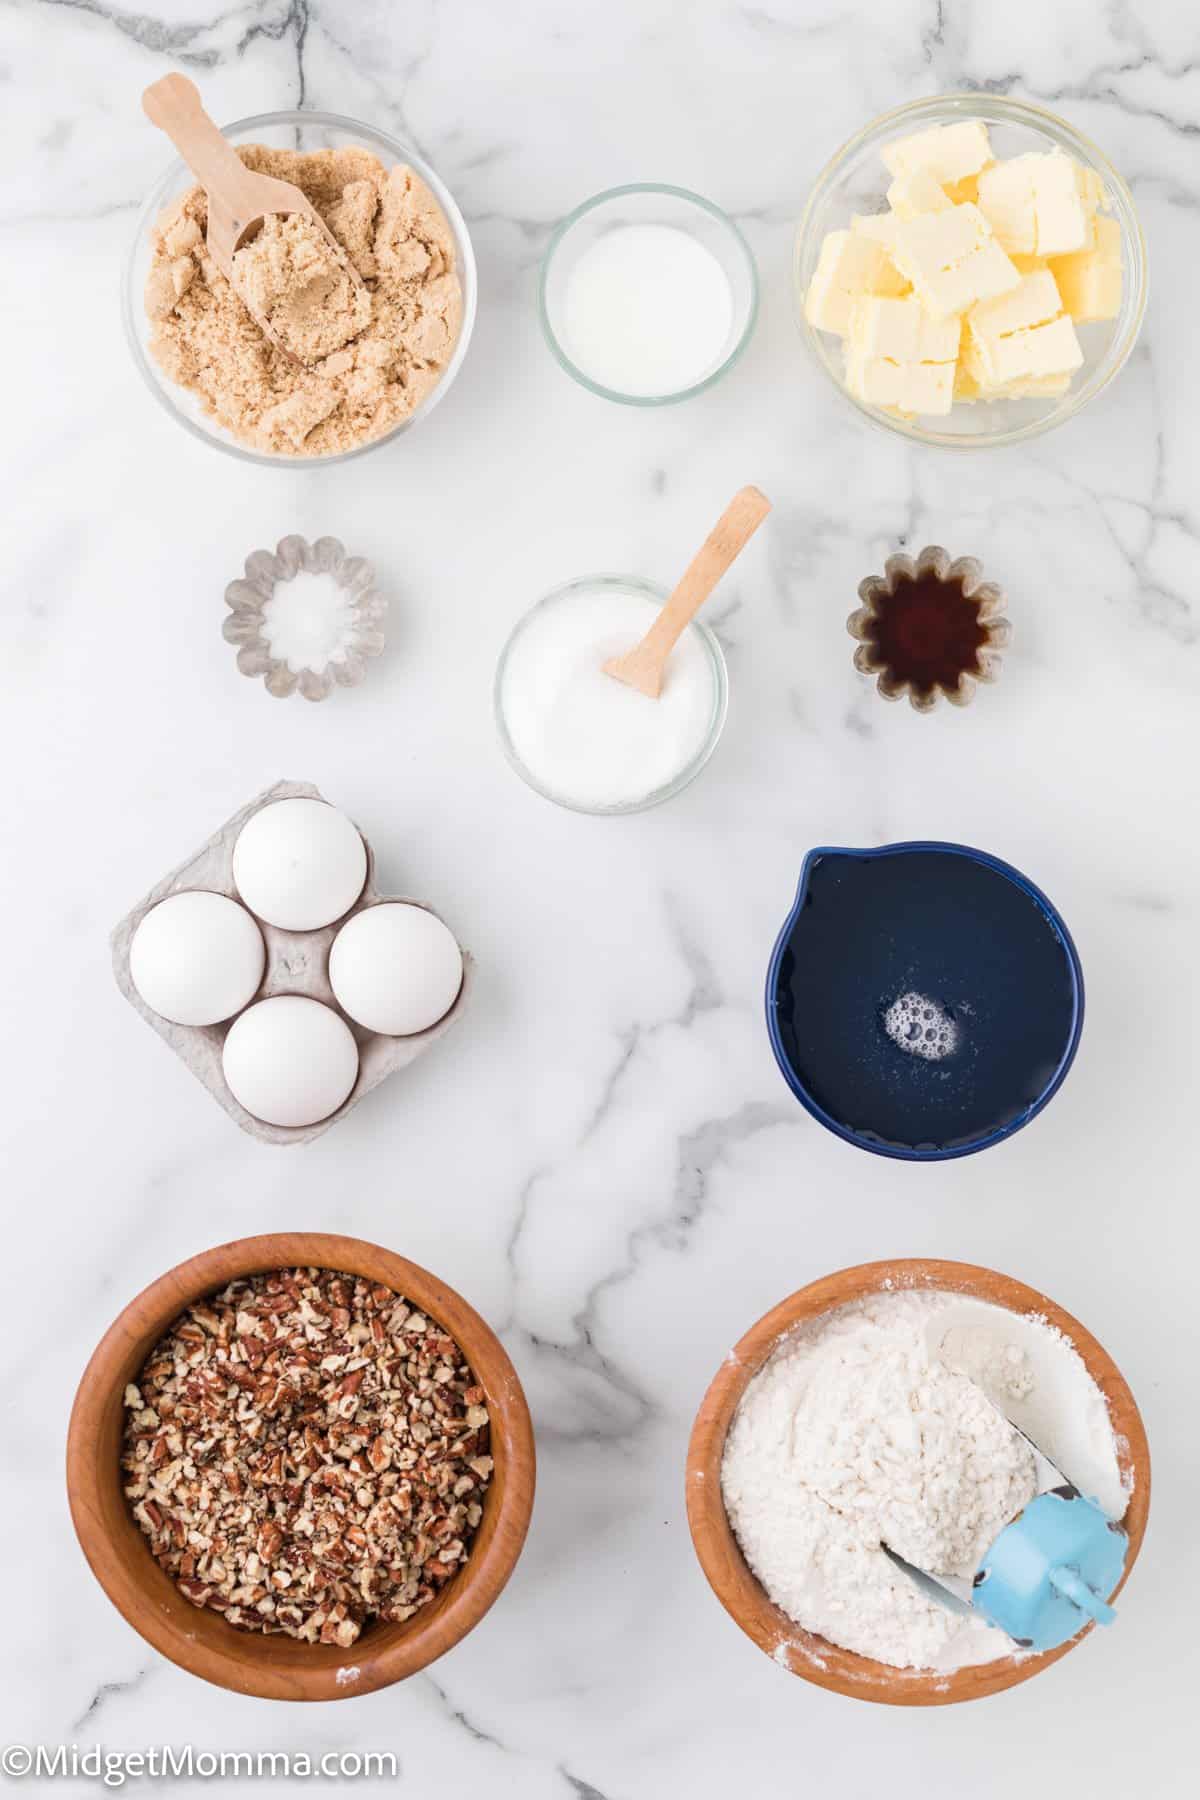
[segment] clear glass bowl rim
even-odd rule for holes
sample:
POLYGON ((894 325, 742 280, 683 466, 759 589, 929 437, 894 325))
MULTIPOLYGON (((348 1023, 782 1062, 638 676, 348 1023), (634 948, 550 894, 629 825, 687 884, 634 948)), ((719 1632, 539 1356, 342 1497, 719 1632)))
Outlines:
POLYGON ((599 587, 638 592, 661 606, 669 596, 669 590, 644 577, 606 572, 574 578, 547 592, 521 614, 505 642, 496 666, 493 684, 493 712, 500 743, 509 764, 527 785, 543 798, 568 811, 594 816, 624 816, 646 811, 676 796, 698 776, 713 754, 724 728, 728 711, 729 686, 727 664, 719 641, 711 628, 697 617, 690 622, 708 651, 714 677, 713 713, 705 740, 689 763, 668 783, 639 800, 612 806, 591 806, 566 799, 544 786, 531 772, 518 754, 509 733, 503 705, 503 686, 511 651, 537 612, 572 595, 599 587))
POLYGON ((760 290, 757 264, 747 239, 733 219, 711 201, 689 189, 666 183, 630 183, 603 190, 580 203, 556 225, 542 258, 538 286, 538 314, 545 341, 559 365, 577 383, 591 393, 615 403, 638 407, 657 407, 676 403, 705 391, 723 377, 740 358, 750 340, 757 322, 760 300, 760 290), (661 194, 698 206, 728 231, 744 258, 749 275, 750 299, 746 320, 738 339, 721 363, 699 382, 661 395, 630 395, 595 382, 572 361, 552 329, 546 295, 552 260, 567 234, 588 213, 609 202, 634 194, 661 194))
POLYGON ((358 135, 396 160, 411 165, 432 190, 452 227, 460 257, 464 307, 458 340, 442 378, 416 411, 383 435, 351 449, 321 456, 283 456, 254 450, 189 417, 152 370, 137 324, 143 297, 134 291, 134 274, 143 237, 167 201, 167 192, 190 171, 179 156, 161 171, 142 206, 123 263, 121 286, 122 322, 133 359, 148 390, 169 415, 199 441, 247 462, 274 468, 307 469, 345 462, 380 448, 424 419, 450 388, 465 358, 476 316, 478 284, 474 251, 467 225, 455 199, 435 169, 422 158, 416 150, 377 127, 345 115, 309 109, 285 109, 240 118, 221 126, 223 134, 245 133, 270 128, 311 125, 358 135))
POLYGON ((839 147, 817 175, 795 233, 793 260, 793 295, 795 315, 809 353, 827 380, 871 425, 917 443, 953 450, 985 449, 1028 441, 1071 419, 1115 378, 1130 356, 1142 327, 1148 296, 1147 248, 1131 190, 1103 151, 1067 119, 1032 101, 969 90, 919 98, 876 116, 839 147), (1076 154, 1100 174, 1112 198, 1136 290, 1120 343, 1115 342, 1078 388, 1070 391, 1063 404, 1022 425, 989 433, 952 435, 892 418, 858 401, 835 375, 818 346, 818 335, 805 318, 799 276, 802 253, 815 227, 816 216, 828 190, 852 158, 885 130, 904 121, 942 122, 941 114, 956 118, 966 112, 996 123, 1024 124, 1065 140, 1076 154))

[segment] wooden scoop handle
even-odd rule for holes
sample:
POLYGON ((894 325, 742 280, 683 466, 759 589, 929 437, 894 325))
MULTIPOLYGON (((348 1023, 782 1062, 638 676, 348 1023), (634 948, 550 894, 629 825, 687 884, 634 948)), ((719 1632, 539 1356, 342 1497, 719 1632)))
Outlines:
POLYGON ((694 557, 642 643, 655 645, 665 657, 701 605, 707 598, 770 511, 772 504, 756 486, 746 486, 734 496, 694 557))
POLYGON ((693 559, 646 634, 632 650, 603 664, 604 672, 654 699, 660 695, 666 661, 678 638, 771 509, 771 503, 757 487, 746 486, 735 495, 693 559))
POLYGON ((188 78, 172 72, 149 86, 142 95, 143 108, 150 121, 167 134, 210 197, 219 193, 236 219, 254 205, 250 173, 203 107, 198 89, 188 78), (240 200, 250 189, 248 199, 240 200))

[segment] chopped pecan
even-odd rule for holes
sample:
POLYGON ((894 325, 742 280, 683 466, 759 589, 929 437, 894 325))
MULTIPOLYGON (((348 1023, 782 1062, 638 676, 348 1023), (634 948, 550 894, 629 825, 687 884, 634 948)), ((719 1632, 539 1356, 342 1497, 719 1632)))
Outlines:
POLYGON ((220 1612, 237 1628, 350 1647, 371 1619, 404 1620, 430 1602, 467 1558, 492 1468, 485 1394, 445 1329, 385 1287, 324 1270, 295 1269, 239 1280, 187 1312, 154 1350, 124 1396, 126 1419, 122 1458, 128 1501, 156 1559, 192 1603, 220 1612))

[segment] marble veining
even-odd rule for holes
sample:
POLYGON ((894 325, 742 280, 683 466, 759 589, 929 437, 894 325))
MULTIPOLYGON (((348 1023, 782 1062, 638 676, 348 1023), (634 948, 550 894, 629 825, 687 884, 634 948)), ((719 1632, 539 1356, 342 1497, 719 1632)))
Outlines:
POLYGON ((1096 1800, 1189 1793, 1195 1634, 1180 1598, 1197 1584, 1195 1088, 1200 557, 1195 298, 1200 256, 1200 29, 1177 0, 891 0, 621 1, 143 0, 13 0, 0 14, 0 62, 9 140, 0 204, 7 263, 3 735, 11 788, 0 849, 5 946, 0 1152, 9 1222, 1 1447, 6 1593, 0 1740, 397 1753, 400 1780, 353 1785, 434 1799, 647 1800, 789 1795, 801 1785, 914 1800, 1056 1792, 1082 1757, 1096 1800), (113 1611, 75 1548, 60 1475, 66 1419, 83 1362, 121 1304, 173 1262, 227 1237, 291 1226, 357 1232, 439 1271, 500 1329, 528 1391, 539 1439, 540 1489, 528 1549, 496 1609, 454 1653, 402 1687, 302 1712, 205 1688, 148 1650, 113 1611), (1143 1406, 1157 1468, 1153 1528, 1117 1625, 1040 1681, 980 1707, 906 1716, 829 1697, 773 1667, 723 1616, 693 1561, 683 1513, 683 1452, 703 1387, 748 1324, 792 1289, 848 1263, 891 1254, 937 1254, 992 1264, 1044 1289, 1086 1321, 1119 1361, 1143 1406), (297 104, 369 120, 408 140, 438 169, 466 213, 480 265, 480 319, 460 381, 425 427, 375 456, 323 471, 246 468, 189 439, 144 393, 120 335, 116 291, 128 234, 166 150, 139 110, 141 88, 173 66, 192 74, 219 120, 297 104), (1152 294, 1141 344, 1120 379, 1072 424, 1022 450, 943 457, 870 430, 807 362, 790 312, 791 235, 810 183, 838 144, 885 106, 960 86, 1024 96, 1065 112, 1130 179, 1148 241, 1152 294), (313 780, 380 845, 380 886, 427 895, 477 953, 479 985, 463 1027, 313 1146, 287 1154, 244 1138, 122 1002, 108 971, 107 930, 124 907, 253 792, 280 778, 313 780), (1077 938, 1089 1001, 1080 1055, 1063 1091, 1030 1130, 966 1163, 910 1168, 854 1153, 794 1106, 773 1065, 761 1011, 766 962, 810 846, 956 838, 1012 860, 1050 893, 1077 938), (703 778, 664 810, 626 819, 587 819, 550 808, 509 772, 489 715, 493 663, 517 613, 562 580, 605 569, 671 582, 735 488, 759 483, 776 508, 710 609, 731 666, 730 724, 703 778), (536 267, 556 220, 593 191, 637 179, 695 187, 735 215, 757 255, 764 297, 755 338, 729 378, 687 406, 649 413, 605 406, 554 365, 536 324, 536 267), (231 558, 289 532, 339 535, 369 555, 392 602, 388 648, 365 685, 318 708, 282 707, 237 675, 218 633, 231 558), (1015 635, 1000 678, 965 714, 888 707, 854 671, 844 623, 861 577, 929 541, 978 558, 1006 591, 1015 635))

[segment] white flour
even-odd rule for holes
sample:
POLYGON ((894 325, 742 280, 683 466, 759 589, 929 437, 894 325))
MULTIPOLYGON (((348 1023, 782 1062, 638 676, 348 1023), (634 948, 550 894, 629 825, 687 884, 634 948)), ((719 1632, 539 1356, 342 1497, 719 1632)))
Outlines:
POLYGON ((943 1292, 888 1292, 848 1307, 787 1338, 748 1387, 729 1432, 722 1473, 725 1507, 748 1562, 772 1599, 797 1623, 843 1647, 895 1666, 950 1670, 1014 1653, 1010 1639, 992 1627, 950 1611, 920 1592, 882 1553, 882 1540, 913 1564, 932 1572, 970 1575, 993 1538, 1034 1494, 1029 1448, 989 1403, 989 1395, 1081 1490, 1118 1518, 1126 1504, 1106 1404, 1072 1345, 1044 1322, 943 1292))

